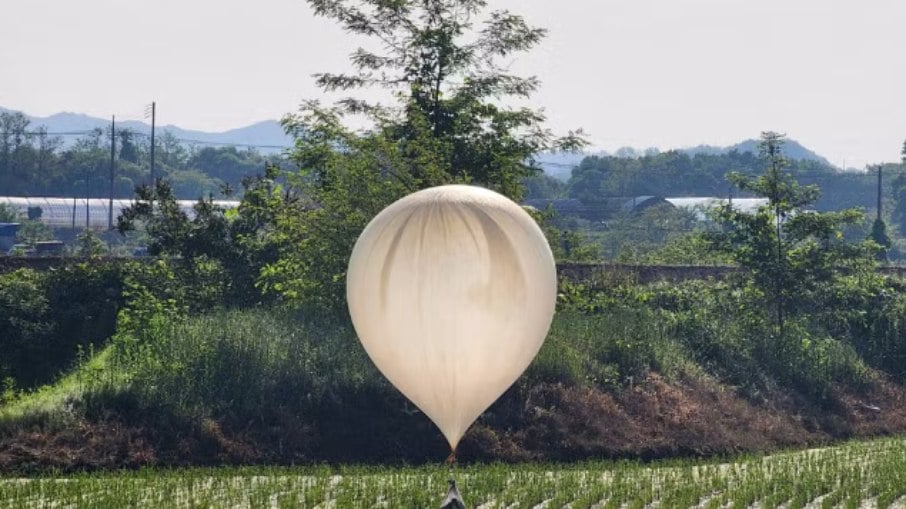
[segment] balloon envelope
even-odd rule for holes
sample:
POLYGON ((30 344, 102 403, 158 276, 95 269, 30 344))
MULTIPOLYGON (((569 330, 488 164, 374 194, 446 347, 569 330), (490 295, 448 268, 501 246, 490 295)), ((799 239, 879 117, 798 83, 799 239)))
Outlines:
POLYGON ((557 285, 555 264, 548 244, 537 223, 519 206, 500 194, 479 187, 452 185, 427 189, 412 194, 388 206, 368 224, 353 249, 347 275, 347 300, 354 327, 363 346, 379 370, 438 426, 454 450, 470 424, 520 376, 539 350, 548 331, 554 313, 557 285))

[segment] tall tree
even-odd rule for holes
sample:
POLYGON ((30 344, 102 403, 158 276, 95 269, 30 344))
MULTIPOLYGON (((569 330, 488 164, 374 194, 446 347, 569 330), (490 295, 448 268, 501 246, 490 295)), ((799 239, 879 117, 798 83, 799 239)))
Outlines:
POLYGON ((386 105, 351 96, 328 108, 314 102, 305 103, 299 113, 283 120, 287 130, 297 138, 294 157, 302 172, 295 182, 311 200, 303 211, 292 210, 277 217, 284 247, 280 261, 264 271, 263 285, 285 296, 330 306, 342 304, 345 269, 353 242, 368 220, 393 200, 421 188, 456 182, 475 182, 517 199, 523 195, 523 178, 540 171, 533 157, 544 150, 578 148, 584 143, 579 132, 558 138, 544 127, 544 114, 531 108, 507 106, 509 99, 526 100, 540 85, 535 77, 520 77, 507 73, 500 61, 535 47, 545 35, 545 30, 529 26, 521 17, 505 11, 486 12, 486 0, 307 0, 317 14, 337 22, 350 33, 368 38, 379 50, 360 48, 351 54, 352 73, 317 75, 317 83, 327 92, 352 91, 375 86, 390 91, 391 102, 386 105), (343 124, 349 114, 364 115, 371 123, 364 132, 354 132, 343 124))
POLYGON ((1 112, 0 117, 0 184, 10 185, 15 182, 22 179, 27 175, 27 171, 23 166, 25 149, 30 148, 27 131, 30 122, 26 116, 19 112, 1 112))
POLYGON ((116 131, 119 138, 120 146, 119 155, 119 159, 133 163, 138 163, 139 159, 138 150, 133 140, 134 134, 131 129, 126 128, 122 128, 116 131))
MULTIPOLYGON (((531 49, 543 39, 545 30, 527 25, 521 17, 505 11, 492 11, 479 21, 488 4, 482 0, 308 0, 316 14, 336 21, 351 33, 367 37, 382 48, 379 52, 359 47, 350 57, 354 71, 347 74, 317 74, 317 83, 327 91, 346 91, 372 87, 388 88, 397 102, 391 107, 352 97, 340 101, 336 114, 364 113, 414 162, 425 156, 439 163, 442 174, 429 174, 422 164, 413 164, 408 170, 412 176, 430 185, 456 179, 473 180, 517 198, 521 193, 521 178, 537 171, 533 155, 544 149, 578 147, 583 141, 573 133, 565 138, 556 138, 543 126, 544 114, 530 108, 512 108, 501 105, 508 98, 528 98, 539 86, 537 78, 515 76, 505 71, 499 60, 531 49)), ((296 116, 287 120, 290 128, 303 127, 313 118, 296 116)), ((317 105, 308 103, 302 113, 315 113, 317 105)))
MULTIPOLYGON (((894 205, 892 213, 893 219, 896 222, 900 235, 906 235, 906 172, 901 171, 893 180, 891 185, 894 201, 894 205)), ((901 153, 903 166, 906 167, 906 141, 904 141, 903 147, 901 153)))
POLYGON ((766 131, 761 137, 760 150, 765 169, 764 174, 755 178, 732 172, 728 177, 739 189, 768 199, 768 203, 752 215, 726 206, 717 215, 726 225, 725 231, 709 235, 713 247, 732 256, 745 270, 757 292, 764 295, 776 333, 783 336, 786 317, 807 307, 817 312, 821 310, 822 291, 827 288, 826 283, 838 278, 840 269, 861 268, 873 264, 877 247, 874 243, 853 244, 844 240, 843 227, 862 221, 863 214, 855 209, 823 213, 804 210, 818 198, 819 190, 814 186, 801 186, 786 170, 788 163, 782 154, 784 135, 766 131))

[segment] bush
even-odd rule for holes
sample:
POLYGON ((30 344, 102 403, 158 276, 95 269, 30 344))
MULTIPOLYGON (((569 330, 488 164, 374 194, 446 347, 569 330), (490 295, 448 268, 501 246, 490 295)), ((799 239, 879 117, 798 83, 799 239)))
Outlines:
POLYGON ((120 267, 113 265, 90 266, 85 263, 63 267, 55 271, 39 272, 25 268, 0 276, 0 351, 4 352, 0 360, 0 374, 11 377, 19 387, 27 388, 48 382, 61 371, 71 366, 79 350, 93 343, 101 343, 112 335, 115 327, 117 311, 122 304, 122 278, 120 267))
MULTIPOLYGON (((552 332, 550 346, 557 349, 551 357, 542 361, 546 379, 557 367, 563 380, 574 380, 576 369, 570 354, 558 355, 572 348, 588 353, 592 359, 607 359, 610 364, 607 373, 620 374, 606 382, 620 381, 650 369, 670 375, 699 369, 753 394, 766 387, 782 385, 820 399, 828 397, 835 383, 859 388, 869 379, 869 371, 857 352, 852 336, 831 328, 832 322, 800 314, 789 317, 788 325, 780 335, 772 325, 758 288, 744 283, 701 281, 689 281, 678 283, 659 283, 647 286, 637 286, 617 283, 595 291, 581 285, 564 285, 561 297, 561 309, 593 314, 581 323, 587 328, 571 335, 564 344, 557 344, 557 332, 552 332), (593 341, 582 339, 583 335, 595 337, 593 341)), ((868 310, 863 306, 853 316, 861 316, 868 310)))
POLYGON ((73 264, 42 272, 23 268, 0 277, 0 379, 10 377, 18 388, 27 389, 50 382, 60 373, 72 367, 79 351, 92 345, 101 346, 117 331, 135 331, 145 326, 145 321, 166 311, 173 316, 222 307, 228 287, 228 278, 219 262, 201 257, 190 262, 172 263, 162 259, 150 262, 97 262, 73 264))

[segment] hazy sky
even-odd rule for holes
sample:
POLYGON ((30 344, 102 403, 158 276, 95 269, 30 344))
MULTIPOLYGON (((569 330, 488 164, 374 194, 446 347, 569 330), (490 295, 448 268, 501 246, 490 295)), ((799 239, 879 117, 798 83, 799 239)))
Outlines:
MULTIPOLYGON (((701 144, 729 144, 770 129, 784 132, 836 163, 860 167, 867 163, 898 160, 906 129, 906 0, 490 0, 491 6, 510 8, 551 31, 548 40, 534 52, 514 59, 512 70, 539 76, 544 86, 533 102, 547 111, 551 127, 559 131, 582 126, 596 147, 612 150, 622 145, 669 148, 701 144)), ((328 20, 314 17, 304 0, 0 0, 4 19, 0 33, 0 105, 42 117, 63 110, 105 117, 140 118, 145 104, 156 99, 160 123, 205 130, 224 130, 292 112, 302 99, 322 97, 311 76, 314 72, 347 70, 346 55, 358 45, 328 20)))

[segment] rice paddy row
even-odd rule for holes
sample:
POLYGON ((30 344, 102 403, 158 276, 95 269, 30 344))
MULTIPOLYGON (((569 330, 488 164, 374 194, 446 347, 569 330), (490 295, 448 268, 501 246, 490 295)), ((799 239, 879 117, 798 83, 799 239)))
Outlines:
POLYGON ((448 478, 455 477, 469 507, 492 508, 681 508, 819 508, 906 507, 906 439, 884 439, 850 443, 833 447, 737 459, 731 462, 673 461, 644 464, 633 462, 596 462, 565 465, 474 465, 451 468, 440 466, 414 467, 323 467, 150 469, 130 472, 96 473, 64 477, 0 478, 0 508, 86 507, 91 508, 138 507, 356 508, 360 507, 419 508, 437 507, 446 490, 448 478))

